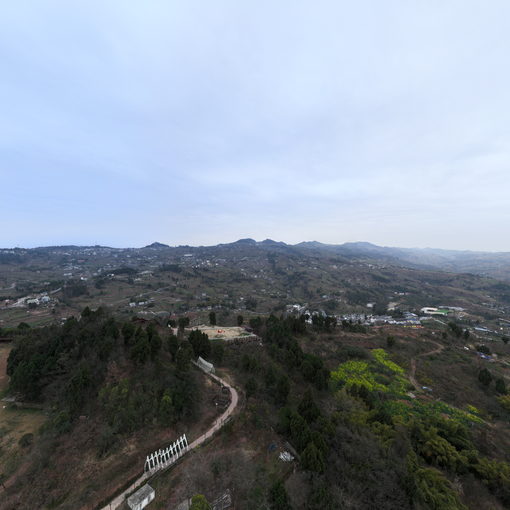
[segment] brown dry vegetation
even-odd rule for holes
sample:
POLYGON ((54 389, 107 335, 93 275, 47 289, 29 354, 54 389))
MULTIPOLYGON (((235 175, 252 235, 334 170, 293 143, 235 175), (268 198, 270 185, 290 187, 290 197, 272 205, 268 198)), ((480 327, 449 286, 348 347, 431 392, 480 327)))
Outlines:
MULTIPOLYGON (((52 508, 92 510, 102 501, 107 501, 110 496, 124 486, 128 480, 142 474, 146 455, 173 442, 181 433, 186 433, 191 442, 212 424, 220 411, 214 406, 213 399, 219 392, 218 387, 202 374, 197 371, 197 375, 200 391, 200 398, 197 419, 181 424, 177 427, 165 428, 154 425, 124 438, 118 449, 106 458, 98 458, 97 443, 101 423, 97 416, 83 417, 73 428, 71 432, 58 437, 40 436, 31 450, 23 452, 18 467, 6 484, 7 490, 1 495, 0 508, 8 510, 17 510, 37 508, 52 508)), ((18 437, 25 429, 24 422, 19 421, 14 430, 18 437)))
MULTIPOLYGON (((37 434, 37 432, 46 420, 46 416, 41 410, 19 408, 6 402, 0 402, 0 471, 7 480, 4 485, 8 486, 11 482, 9 479, 11 475, 17 471, 22 469, 25 464, 27 454, 31 447, 22 447, 19 442, 22 437, 29 434, 37 434)), ((8 377, 6 374, 6 366, 7 360, 11 347, 9 344, 0 344, 0 396, 3 396, 8 385, 8 377)))

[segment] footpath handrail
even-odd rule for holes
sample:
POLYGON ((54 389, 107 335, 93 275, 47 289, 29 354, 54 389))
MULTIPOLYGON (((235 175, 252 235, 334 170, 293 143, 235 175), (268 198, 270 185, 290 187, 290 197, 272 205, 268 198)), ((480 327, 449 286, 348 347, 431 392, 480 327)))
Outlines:
MULTIPOLYGON (((185 453, 198 447, 215 434, 227 421, 233 413, 238 404, 239 398, 238 394, 235 388, 219 377, 202 369, 197 363, 193 361, 194 364, 203 371, 208 376, 221 385, 229 389, 231 396, 231 401, 228 407, 222 415, 214 422, 213 426, 200 436, 188 446, 185 453)), ((121 506, 129 495, 154 475, 160 471, 158 470, 145 472, 138 478, 126 489, 109 503, 101 508, 101 510, 115 510, 121 506)))

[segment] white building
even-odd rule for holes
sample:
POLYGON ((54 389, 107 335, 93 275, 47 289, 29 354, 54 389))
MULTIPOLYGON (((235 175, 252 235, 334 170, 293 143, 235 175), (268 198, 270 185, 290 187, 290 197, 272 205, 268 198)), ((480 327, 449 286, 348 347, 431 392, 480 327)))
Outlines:
POLYGON ((213 364, 208 362, 199 356, 197 360, 197 365, 205 371, 205 372, 214 374, 215 372, 214 366, 213 364))
POLYGON ((150 502, 154 500, 155 496, 155 492, 153 488, 146 484, 128 498, 127 501, 128 505, 131 510, 141 510, 147 506, 150 502))

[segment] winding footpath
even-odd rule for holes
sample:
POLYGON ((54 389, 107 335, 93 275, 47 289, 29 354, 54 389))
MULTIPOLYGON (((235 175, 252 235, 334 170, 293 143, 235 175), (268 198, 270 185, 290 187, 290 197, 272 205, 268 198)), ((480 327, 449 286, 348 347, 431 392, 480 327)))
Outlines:
MULTIPOLYGON (((211 437, 225 425, 237 407, 239 400, 238 394, 235 388, 219 377, 204 370, 198 364, 194 362, 197 367, 202 369, 206 375, 221 385, 229 389, 231 397, 231 401, 228 407, 222 415, 214 422, 213 426, 189 445, 185 453, 187 453, 198 447, 211 437)), ((109 504, 101 508, 101 510, 114 510, 120 507, 131 493, 146 482, 159 471, 149 471, 144 473, 124 491, 113 499, 109 504)))
POLYGON ((415 376, 416 372, 416 359, 418 358, 430 356, 439 353, 444 350, 444 345, 432 340, 427 340, 437 346, 432 350, 418 355, 414 358, 411 359, 411 370, 409 374, 409 379, 411 383, 418 391, 422 387, 418 383, 415 376))

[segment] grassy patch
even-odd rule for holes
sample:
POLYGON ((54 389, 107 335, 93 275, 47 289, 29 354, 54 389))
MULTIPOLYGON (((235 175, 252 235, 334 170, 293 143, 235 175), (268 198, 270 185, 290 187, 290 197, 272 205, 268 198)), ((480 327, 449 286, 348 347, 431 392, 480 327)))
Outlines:
POLYGON ((464 411, 440 401, 429 401, 417 399, 407 395, 409 383, 404 376, 404 369, 389 359, 388 353, 383 349, 373 349, 372 353, 373 359, 369 361, 363 361, 351 360, 341 364, 337 369, 331 373, 331 379, 337 387, 341 386, 348 390, 352 388, 364 388, 370 392, 384 392, 387 396, 381 403, 381 409, 395 421, 406 421, 412 417, 442 416, 460 423, 483 423, 480 412, 476 407, 468 405, 464 411))

